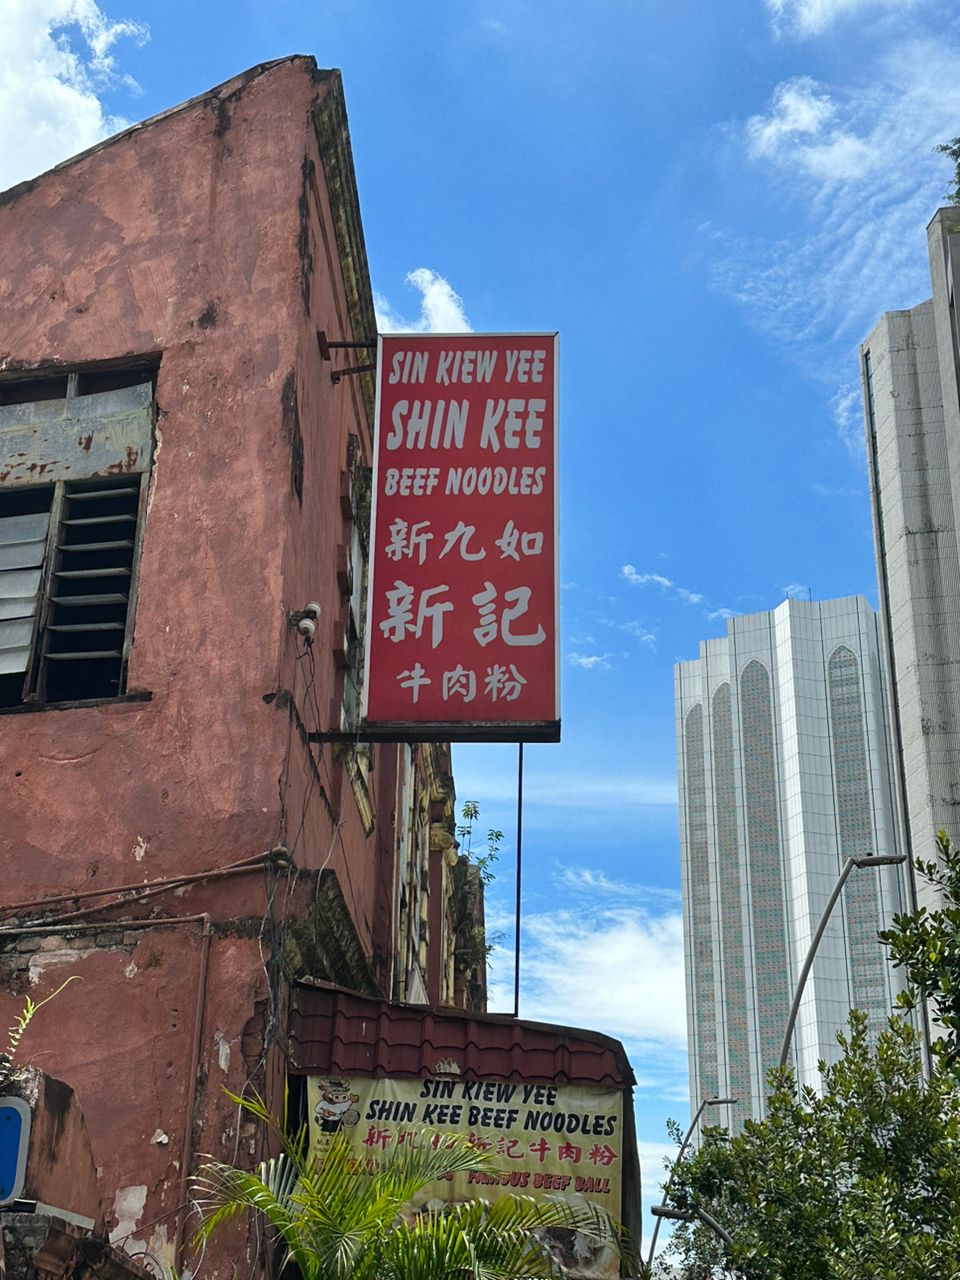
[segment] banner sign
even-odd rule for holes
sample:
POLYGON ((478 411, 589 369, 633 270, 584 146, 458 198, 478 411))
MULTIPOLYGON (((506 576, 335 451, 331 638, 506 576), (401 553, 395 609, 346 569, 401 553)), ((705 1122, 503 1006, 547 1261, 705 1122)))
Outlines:
MULTIPOLYGON (((361 1165, 374 1169, 377 1157, 405 1145, 441 1141, 444 1133, 464 1135, 492 1157, 490 1170, 456 1174, 423 1188, 413 1200, 411 1210, 474 1198, 493 1200, 506 1193, 559 1195, 574 1202, 591 1201, 621 1219, 622 1096, 619 1090, 590 1086, 552 1085, 491 1081, 465 1081, 442 1078, 386 1079, 355 1077, 307 1077, 311 1146, 320 1156, 335 1132, 347 1135, 361 1165)), ((612 1253, 571 1232, 559 1229, 548 1234, 555 1259, 579 1276, 617 1276, 620 1270, 612 1253)))
POLYGON ((394 726, 400 736, 452 740, 555 740, 559 737, 556 512, 556 335, 397 335, 381 335, 379 345, 370 582, 367 618, 364 721, 371 727, 394 726))

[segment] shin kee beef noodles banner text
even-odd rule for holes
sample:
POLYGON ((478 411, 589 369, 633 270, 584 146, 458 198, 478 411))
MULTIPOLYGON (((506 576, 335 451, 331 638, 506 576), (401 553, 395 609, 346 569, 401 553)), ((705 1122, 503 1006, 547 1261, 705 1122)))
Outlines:
POLYGON ((370 589, 367 619, 365 719, 369 726, 394 726, 407 736, 470 739, 552 740, 559 736, 556 577, 556 334, 488 335, 381 335, 379 350, 370 589))

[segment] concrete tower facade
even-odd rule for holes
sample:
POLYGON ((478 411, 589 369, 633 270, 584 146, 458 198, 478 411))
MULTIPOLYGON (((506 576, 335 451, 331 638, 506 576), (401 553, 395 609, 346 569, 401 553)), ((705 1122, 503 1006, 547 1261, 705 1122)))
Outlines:
MULTIPOLYGON (((894 728, 900 762, 897 781, 901 802, 904 846, 914 856, 931 856, 936 833, 943 828, 955 839, 960 838, 960 557, 957 538, 960 485, 960 364, 954 296, 960 285, 960 209, 940 209, 928 229, 933 298, 909 310, 886 313, 861 347, 861 365, 885 663, 894 695, 894 728)), ((936 892, 920 884, 917 891, 921 904, 934 907, 936 892)))
MULTIPOLYGON (((846 857, 899 850, 876 617, 862 596, 818 603, 789 600, 772 612, 730 619, 726 638, 703 642, 699 658, 676 666, 676 703, 691 1106, 706 1097, 733 1096, 739 1104, 716 1118, 738 1130, 747 1116, 762 1117, 766 1072, 776 1064, 794 986, 811 938, 846 857)), ((793 1043, 794 1061, 801 1082, 817 1085, 819 1060, 837 1058, 836 1036, 851 1007, 862 1008, 875 1023, 888 1016, 897 980, 875 935, 903 904, 899 867, 854 871, 825 935, 805 992, 793 1043)))

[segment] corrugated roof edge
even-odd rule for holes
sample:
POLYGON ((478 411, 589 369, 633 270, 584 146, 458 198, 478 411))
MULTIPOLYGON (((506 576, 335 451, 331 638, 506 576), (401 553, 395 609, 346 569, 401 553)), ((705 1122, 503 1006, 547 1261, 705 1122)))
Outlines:
POLYGON ((310 74, 315 75, 318 71, 316 60, 311 54, 292 54, 258 64, 218 85, 204 91, 104 139, 90 147, 69 157, 46 171, 0 192, 0 207, 12 203, 35 188, 43 179, 64 169, 91 155, 103 150, 132 135, 171 116, 200 104, 211 98, 226 97, 238 91, 278 66, 303 60, 310 74))
POLYGON ((343 995, 381 1009, 390 1009, 401 1015, 502 1026, 515 1026, 519 1031, 528 1030, 555 1036, 559 1039, 578 1039, 609 1051, 616 1061, 625 1088, 632 1088, 637 1081, 621 1041, 604 1033, 577 1027, 514 1018, 512 1014, 471 1012, 452 1007, 421 1004, 397 1004, 380 997, 375 997, 319 979, 302 978, 295 985, 293 1006, 298 1009, 297 989, 326 991, 336 996, 343 995))

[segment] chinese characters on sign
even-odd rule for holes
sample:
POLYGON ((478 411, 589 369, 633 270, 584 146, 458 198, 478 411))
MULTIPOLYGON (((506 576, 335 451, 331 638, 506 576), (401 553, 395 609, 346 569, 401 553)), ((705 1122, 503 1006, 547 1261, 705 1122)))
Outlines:
MULTIPOLYGON (((559 1195, 572 1201, 590 1201, 621 1219, 622 1097, 618 1090, 599 1087, 432 1078, 420 1079, 382 1079, 355 1076, 348 1078, 309 1077, 308 1094, 312 1148, 320 1155, 334 1132, 346 1135, 360 1162, 370 1167, 379 1155, 407 1146, 442 1142, 444 1132, 465 1135, 491 1158, 489 1170, 458 1174, 424 1188, 411 1203, 414 1210, 428 1203, 460 1201, 477 1197, 490 1200, 507 1193, 559 1195)), ((617 1260, 566 1231, 556 1241, 558 1251, 569 1250, 571 1257, 559 1258, 578 1276, 618 1276, 617 1260)))
POLYGON ((558 720, 556 637, 556 335, 487 336, 387 335, 380 338, 373 518, 365 691, 366 723, 436 728, 456 737, 456 729, 486 725, 502 734, 512 723, 528 727, 516 736, 555 737, 558 720))

